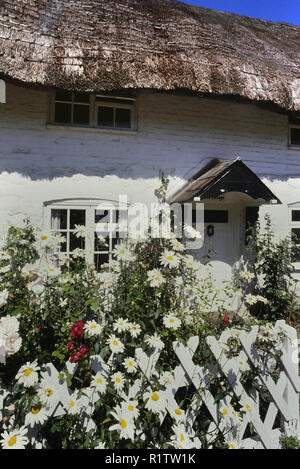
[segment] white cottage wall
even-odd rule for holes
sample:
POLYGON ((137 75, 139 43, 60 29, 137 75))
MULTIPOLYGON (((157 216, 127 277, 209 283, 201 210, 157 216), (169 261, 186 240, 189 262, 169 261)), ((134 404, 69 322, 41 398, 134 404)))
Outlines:
POLYGON ((126 194, 130 202, 152 201, 160 172, 171 175, 170 193, 176 191, 194 174, 213 158, 221 160, 240 157, 247 166, 260 176, 285 205, 275 207, 267 206, 262 209, 262 213, 267 211, 272 214, 278 235, 289 233, 289 215, 287 204, 300 201, 300 152, 288 150, 288 123, 287 116, 258 107, 253 104, 239 103, 230 100, 212 99, 147 92, 140 92, 137 100, 138 130, 131 135, 79 129, 58 128, 47 125, 49 101, 49 91, 33 89, 7 84, 7 103, 0 106, 0 208, 2 233, 10 223, 20 223, 26 214, 35 223, 41 225, 43 218, 43 203, 48 200, 81 197, 117 200, 120 194, 126 194))

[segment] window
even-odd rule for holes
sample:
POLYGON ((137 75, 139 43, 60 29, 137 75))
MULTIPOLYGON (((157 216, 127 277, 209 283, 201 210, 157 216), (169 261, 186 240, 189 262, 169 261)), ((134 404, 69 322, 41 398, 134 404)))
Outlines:
POLYGON ((77 249, 83 250, 85 254, 85 258, 88 263, 95 265, 97 270, 100 271, 103 264, 112 262, 113 256, 113 251, 120 238, 120 223, 127 219, 127 209, 112 204, 102 203, 86 206, 74 205, 68 206, 57 204, 47 206, 48 210, 50 229, 54 234, 60 234, 65 238, 65 242, 61 245, 60 252, 71 258, 78 252, 77 249), (85 236, 77 236, 78 226, 82 227, 85 236))
POLYGON ((299 148, 300 150, 300 117, 290 116, 289 119, 289 146, 295 148, 299 148))
POLYGON ((291 231, 292 241, 293 241, 295 245, 293 249, 292 256, 292 262, 294 263, 298 263, 300 268, 300 209, 293 209, 291 212, 291 231))
POLYGON ((53 124, 74 126, 89 127, 110 130, 128 131, 135 130, 136 126, 135 109, 135 98, 97 95, 86 93, 75 93, 63 91, 55 91, 53 99, 52 115, 50 119, 53 124))

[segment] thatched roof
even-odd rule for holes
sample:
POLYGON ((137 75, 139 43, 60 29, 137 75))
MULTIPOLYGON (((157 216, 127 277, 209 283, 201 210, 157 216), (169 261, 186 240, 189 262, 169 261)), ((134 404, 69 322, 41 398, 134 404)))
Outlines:
POLYGON ((150 89, 167 91, 181 90, 209 95, 238 97, 260 102, 273 103, 284 110, 300 111, 300 28, 282 23, 275 23, 227 13, 219 12, 168 0, 0 0, 0 78, 13 79, 29 85, 63 88, 86 91, 107 91, 117 89, 150 89))

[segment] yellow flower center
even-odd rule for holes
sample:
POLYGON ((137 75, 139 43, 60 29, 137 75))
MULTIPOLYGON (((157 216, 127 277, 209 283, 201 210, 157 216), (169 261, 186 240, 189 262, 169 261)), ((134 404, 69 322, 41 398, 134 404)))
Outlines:
POLYGON ((131 367, 133 366, 133 362, 131 361, 127 364, 131 367))
POLYGON ((170 261, 174 260, 173 259, 173 256, 168 256, 167 260, 168 259, 170 261))
POLYGON ((44 241, 48 239, 48 236, 47 235, 43 235, 41 239, 44 241))
POLYGON ((115 340, 113 343, 114 346, 118 346, 119 342, 118 344, 118 341, 115 340))
POLYGON ((103 382, 101 378, 98 378, 97 381, 98 383, 102 384, 102 382, 103 382))
POLYGON ((94 323, 92 326, 91 324, 91 329, 95 329, 96 327, 96 325, 94 323))
POLYGON ((230 449, 236 449, 235 445, 231 443, 229 446, 230 446, 230 449))
POLYGON ((227 409, 223 409, 222 412, 223 415, 228 415, 228 410, 227 409))
POLYGON ((12 436, 8 441, 7 443, 9 447, 13 446, 13 444, 14 446, 17 440, 16 436, 12 436))
POLYGON ((182 415, 182 411, 180 409, 176 409, 175 412, 177 415, 182 415))
POLYGON ((245 405, 247 406, 245 406, 247 410, 250 410, 251 408, 252 407, 248 404, 245 405))
POLYGON ((123 429, 125 429, 127 426, 127 422, 123 419, 121 419, 120 424, 123 429))
POLYGON ((121 380, 118 376, 118 378, 116 378, 116 382, 119 383, 121 382, 121 380))
POLYGON ((134 412, 134 406, 130 405, 128 406, 128 410, 132 412, 133 410, 134 412))
POLYGON ((152 397, 151 397, 153 401, 157 402, 159 399, 159 395, 157 393, 153 393, 152 397))
POLYGON ((185 438, 183 434, 181 432, 180 436, 180 440, 181 442, 185 440, 185 438))
POLYGON ((39 406, 35 406, 31 408, 31 413, 35 415, 36 415, 40 412, 40 408, 39 406))
POLYGON ((32 370, 28 368, 24 371, 24 375, 27 377, 29 377, 32 372, 32 370))
POLYGON ((170 323, 174 323, 175 322, 174 319, 170 319, 170 323))
POLYGON ((125 250, 121 250, 120 252, 121 254, 125 254, 125 250))
POLYGON ((71 406, 69 407, 74 407, 75 405, 74 401, 70 401, 69 405, 71 406))
POLYGON ((53 390, 49 388, 47 388, 46 387, 45 392, 49 397, 53 395, 53 390))

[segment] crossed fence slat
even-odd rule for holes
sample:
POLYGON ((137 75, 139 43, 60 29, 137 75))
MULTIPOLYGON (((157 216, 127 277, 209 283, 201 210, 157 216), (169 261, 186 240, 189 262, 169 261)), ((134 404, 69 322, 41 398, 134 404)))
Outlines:
MULTIPOLYGON (((213 436, 222 433, 226 442, 236 440, 242 448, 264 448, 268 449, 279 448, 281 435, 300 437, 299 395, 300 389, 298 362, 298 344, 296 331, 282 321, 278 321, 276 325, 284 331, 285 337, 280 347, 282 353, 280 357, 281 367, 277 382, 271 377, 271 369, 274 363, 272 356, 262 356, 255 344, 259 330, 258 326, 252 327, 249 333, 244 333, 239 336, 241 350, 238 356, 228 357, 222 346, 226 333, 224 332, 219 339, 208 336, 206 340, 215 359, 215 364, 208 369, 195 363, 194 359, 199 343, 199 337, 191 337, 186 346, 178 342, 173 343, 174 351, 178 360, 178 364, 173 371, 174 381, 167 385, 164 392, 167 404, 165 411, 160 413, 160 422, 163 423, 168 412, 172 417, 179 405, 176 399, 178 390, 193 385, 195 389, 189 407, 186 411, 186 421, 192 433, 194 448, 201 448, 201 442, 193 433, 193 426, 204 405, 212 420, 206 431, 213 436), (258 379, 269 394, 270 402, 263 418, 261 414, 260 403, 261 398, 259 389, 255 388, 246 391, 242 381, 239 362, 246 363, 256 370, 258 379), (247 400, 253 410, 250 414, 243 414, 230 429, 220 413, 220 406, 231 406, 233 399, 247 400), (227 380, 230 392, 218 403, 212 391, 212 381, 215 378, 227 380), (250 422, 253 426, 256 434, 250 437, 244 436, 250 422), (280 417, 280 428, 273 428, 280 417)), ((67 413, 71 394, 65 380, 61 380, 59 373, 51 363, 45 366, 41 377, 51 380, 59 392, 59 400, 49 414, 49 420, 54 417, 59 417, 67 413)), ((136 352, 137 362, 144 378, 150 382, 153 377, 158 379, 159 375, 156 367, 161 351, 156 350, 149 356, 140 348, 136 352)), ((94 408, 100 397, 94 389, 89 389, 83 399, 80 413, 83 428, 87 430, 96 429, 95 423, 91 418, 94 408)), ((98 355, 90 357, 91 367, 95 373, 100 372, 109 379, 109 365, 98 355)), ((8 393, 0 389, 0 415, 8 393)), ((71 376, 75 373, 77 366, 68 362, 65 367, 71 376)), ((133 398, 140 388, 141 379, 129 391, 133 398)), ((34 445, 37 429, 31 429, 29 435, 34 445)))

